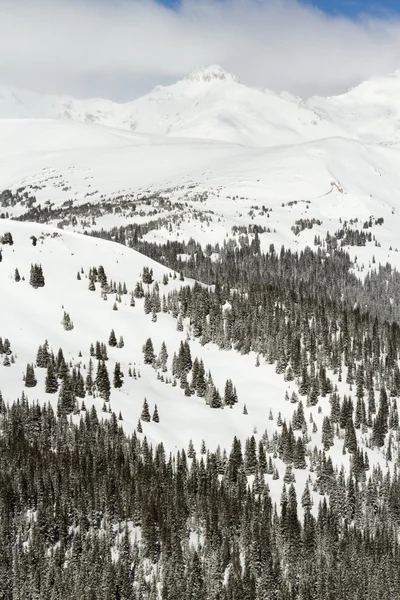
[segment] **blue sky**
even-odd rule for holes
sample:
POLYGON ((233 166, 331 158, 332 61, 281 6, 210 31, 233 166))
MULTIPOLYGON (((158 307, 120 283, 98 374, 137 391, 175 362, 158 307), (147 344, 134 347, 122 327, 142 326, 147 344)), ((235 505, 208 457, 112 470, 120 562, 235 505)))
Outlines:
POLYGON ((384 0, 380 2, 376 2, 375 0, 315 0, 308 3, 311 4, 330 14, 341 14, 352 17, 356 17, 361 13, 368 13, 376 15, 380 15, 383 13, 398 12, 400 8, 399 4, 399 0, 384 0))
MULTIPOLYGON (((396 14, 400 13, 400 0, 382 0, 378 2, 375 0, 299 0, 302 4, 307 4, 314 6, 327 13, 333 15, 343 15, 352 18, 357 18, 361 15, 365 14, 379 16, 395 13, 396 14)), ((172 8, 179 5, 179 0, 158 0, 163 4, 172 8)))

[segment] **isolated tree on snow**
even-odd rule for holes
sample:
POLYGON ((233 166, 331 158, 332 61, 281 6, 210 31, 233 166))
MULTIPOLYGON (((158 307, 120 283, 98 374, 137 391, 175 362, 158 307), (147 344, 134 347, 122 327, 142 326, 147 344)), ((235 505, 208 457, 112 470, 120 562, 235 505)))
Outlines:
POLYGON ((34 368, 32 364, 27 364, 25 378, 25 387, 35 387, 37 383, 37 381, 35 375, 34 368))
POLYGON ((114 330, 115 329, 112 329, 110 334, 108 342, 109 346, 114 347, 118 346, 117 345, 117 341, 116 336, 114 330))
POLYGON ((114 388, 121 388, 123 383, 123 378, 119 362, 116 362, 114 371, 113 380, 113 384, 114 388))
POLYGON ((153 364, 155 360, 155 356, 153 344, 151 338, 148 338, 146 342, 143 347, 144 361, 145 364, 153 364))
POLYGON ((42 266, 39 264, 31 264, 30 275, 30 277, 29 282, 31 286, 35 288, 44 287, 45 283, 45 279, 43 273, 42 266))
POLYGON ((160 365, 163 372, 167 372, 167 366, 168 354, 166 345, 164 341, 163 340, 161 347, 161 349, 159 357, 160 365))
POLYGON ((3 234, 2 243, 3 245, 10 244, 8 245, 13 245, 14 242, 13 241, 12 234, 9 232, 5 232, 4 236, 3 234))
POLYGON ((143 404, 141 415, 141 420, 146 422, 150 422, 150 414, 147 400, 145 397, 143 404))
POLYGON ((153 411, 152 421, 156 422, 157 424, 159 421, 159 416, 158 412, 157 405, 155 405, 154 412, 153 411))
POLYGON ((70 317, 69 312, 68 314, 65 310, 64 313, 63 318, 61 323, 62 323, 64 330, 69 331, 73 330, 74 329, 74 325, 70 317))

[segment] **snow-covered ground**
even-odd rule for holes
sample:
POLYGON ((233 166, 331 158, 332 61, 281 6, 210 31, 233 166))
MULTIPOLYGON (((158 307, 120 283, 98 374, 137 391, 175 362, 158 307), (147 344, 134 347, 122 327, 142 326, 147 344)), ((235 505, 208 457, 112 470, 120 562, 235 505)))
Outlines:
POLYGON ((106 100, 96 99, 83 101, 65 97, 43 96, 27 91, 0 86, 0 118, 53 118, 99 124, 125 130, 160 135, 219 140, 247 145, 268 146, 302 142, 306 140, 342 134, 341 128, 320 117, 313 111, 297 102, 293 102, 272 92, 253 89, 240 84, 236 78, 215 65, 195 72, 186 78, 170 86, 157 86, 149 94, 125 104, 119 104, 106 100))
MULTIPOLYGON (((278 413, 289 420, 296 405, 284 401, 285 391, 294 389, 269 365, 255 366, 256 356, 218 350, 215 346, 190 340, 192 356, 203 359, 221 393, 228 377, 235 383, 240 403, 232 409, 211 410, 200 397, 186 397, 181 389, 159 381, 155 369, 143 363, 142 345, 151 336, 157 354, 164 340, 168 346, 170 371, 172 355, 190 334, 187 322, 182 333, 176 330, 176 318, 160 312, 156 323, 143 311, 143 299, 131 308, 128 293, 113 311, 114 297, 103 300, 99 291, 88 291, 88 268, 103 265, 110 281, 125 282, 130 293, 145 266, 152 268, 162 294, 182 284, 171 277, 166 287, 160 281, 170 271, 128 248, 67 230, 100 229, 164 218, 165 224, 145 235, 148 241, 187 240, 191 237, 205 246, 233 237, 232 227, 259 225, 268 229, 259 236, 264 250, 272 243, 300 249, 343 227, 343 221, 353 221, 353 229, 359 229, 373 216, 371 232, 376 239, 364 247, 349 248, 362 274, 375 262, 400 267, 399 230, 400 153, 397 147, 400 74, 368 82, 340 97, 302 101, 247 88, 216 67, 201 70, 174 85, 159 87, 144 97, 122 106, 108 101, 79 101, 39 96, 5 87, 0 88, 0 190, 21 188, 37 197, 36 204, 77 207, 89 202, 100 207, 110 198, 114 207, 89 224, 79 217, 62 230, 39 224, 0 220, 0 236, 11 230, 15 245, 3 247, 0 269, 0 336, 9 338, 17 361, 9 367, 0 365, 0 389, 5 400, 11 402, 24 391, 23 373, 27 364, 35 361, 38 346, 47 339, 55 353, 60 346, 72 364, 88 365, 90 343, 107 342, 111 329, 126 342, 122 349, 108 348, 110 378, 118 360, 125 375, 123 388, 111 391, 111 410, 122 413, 127 432, 135 430, 145 396, 152 412, 157 403, 160 423, 143 423, 143 432, 152 442, 163 441, 168 451, 187 446, 191 438, 199 451, 202 439, 213 450, 218 445, 229 450, 234 435, 244 438, 275 432, 278 413), (35 290, 28 283, 31 263, 41 263, 47 285, 35 290), (141 213, 115 212, 120 196, 136 201, 141 213), (299 219, 316 219, 314 226, 299 233, 291 229, 299 219), (70 314, 75 329, 66 332, 61 325, 64 310, 70 314), (168 210, 153 200, 158 194, 172 203, 168 210), (129 365, 142 373, 139 379, 128 378, 129 365), (13 281, 16 267, 25 281, 13 281), (30 241, 32 234, 40 240, 35 248, 30 241), (85 270, 79 282, 76 272, 85 270), (149 205, 140 201, 148 196, 149 205), (242 414, 245 403, 249 414, 242 414)), ((322 418, 329 410, 328 399, 321 399, 322 413, 315 407, 306 410, 306 420, 310 411, 319 430, 311 436, 309 447, 320 446, 322 418)), ((57 403, 57 395, 44 394, 44 370, 36 369, 37 387, 25 390, 30 399, 57 403)), ((337 438, 331 451, 335 464, 348 463, 337 438)), ((0 209, 12 217, 22 216, 28 208, 20 203, 0 209)), ((282 482, 270 480, 273 496, 278 499, 282 482)), ((370 463, 385 462, 380 453, 369 450, 370 463)), ((309 472, 295 471, 301 490, 309 472)), ((95 397, 94 403, 100 412, 104 401, 95 397)), ((282 477, 285 467, 275 459, 282 477)), ((341 393, 349 392, 344 384, 339 385, 341 393)))
MULTIPOLYGON (((38 347, 47 340, 55 355, 62 347, 66 361, 80 368, 85 378, 90 357, 90 344, 99 341, 107 345, 108 355, 107 366, 111 382, 116 361, 120 363, 125 377, 121 390, 112 388, 110 406, 116 414, 122 413, 123 425, 127 432, 135 431, 146 396, 151 415, 157 403, 160 422, 142 422, 143 433, 153 444, 162 441, 168 452, 187 447, 191 438, 198 453, 204 438, 207 447, 214 451, 218 445, 229 451, 235 435, 243 441, 253 433, 258 441, 266 430, 271 438, 276 429, 278 413, 289 422, 297 405, 285 400, 285 394, 298 389, 294 382, 285 382, 283 376, 276 374, 274 365, 263 363, 257 368, 255 354, 241 355, 234 351, 222 351, 212 344, 203 345, 191 338, 189 323, 184 321, 184 332, 177 331, 177 321, 171 314, 159 313, 156 323, 152 321, 152 315, 144 313, 143 300, 137 299, 134 307, 130 306, 130 292, 141 278, 143 267, 152 268, 162 294, 193 282, 170 278, 167 286, 162 283, 163 274, 171 275, 169 270, 132 250, 117 244, 36 224, 0 220, 0 237, 7 231, 11 232, 15 244, 3 246, 0 273, 1 305, 0 336, 10 340, 15 363, 8 367, 0 363, 0 388, 4 401, 12 403, 24 391, 30 401, 51 402, 56 410, 58 394, 46 394, 44 384, 46 369, 34 368, 38 384, 32 388, 24 387, 23 377, 27 363, 35 363, 38 347), (203 359, 206 371, 210 370, 215 384, 223 394, 226 379, 230 378, 236 387, 239 401, 233 408, 212 409, 198 396, 185 396, 182 388, 160 381, 153 366, 144 365, 142 347, 148 337, 152 339, 156 355, 160 352, 162 341, 166 342, 168 353, 168 370, 164 377, 172 378, 171 367, 173 353, 178 351, 181 341, 189 340, 192 358, 203 359), (89 291, 87 277, 90 267, 103 265, 109 281, 126 283, 128 294, 123 296, 117 311, 113 310, 115 295, 111 294, 104 301, 98 283, 96 291, 89 291), (45 278, 45 287, 35 289, 28 283, 31 263, 41 264, 45 278), (124 348, 111 348, 107 343, 111 329, 124 338, 124 348), (68 312, 74 324, 73 330, 65 331, 61 323, 64 311, 68 312), (136 379, 128 376, 129 366, 141 375, 136 379), (16 267, 24 280, 16 282, 14 276, 16 267), (33 246, 31 236, 38 238, 37 246, 33 246), (76 274, 83 269, 80 281, 76 274), (242 414, 245 404, 248 414, 242 414)), ((308 448, 321 447, 322 418, 330 411, 329 398, 320 398, 319 407, 304 407, 307 423, 311 412, 318 429, 314 434, 309 427, 310 442, 308 448)), ((329 452, 335 464, 348 466, 349 455, 343 456, 341 442, 335 437, 335 445, 329 452)), ((103 399, 86 396, 85 403, 88 410, 93 403, 100 414, 107 418, 107 413, 102 413, 103 399)), ((283 479, 274 481, 270 475, 268 479, 274 499, 278 501, 283 479)), ((296 470, 296 478, 301 491, 309 474, 308 470, 296 470)), ((381 453, 369 450, 370 463, 386 463, 381 453)), ((275 462, 282 479, 286 466, 277 458, 275 462)), ((338 383, 341 394, 349 392, 347 384, 338 383)), ((95 373, 98 362, 94 359, 95 373)))

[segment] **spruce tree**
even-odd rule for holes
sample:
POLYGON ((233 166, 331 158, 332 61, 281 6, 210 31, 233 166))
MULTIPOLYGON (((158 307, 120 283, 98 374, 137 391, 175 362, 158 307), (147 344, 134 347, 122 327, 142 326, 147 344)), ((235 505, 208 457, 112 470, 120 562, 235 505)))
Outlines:
POLYGON ((121 388, 123 383, 123 377, 121 372, 120 363, 116 362, 114 371, 113 380, 113 384, 114 388, 121 388))
POLYGON ((146 342, 143 347, 144 361, 145 364, 153 364, 155 360, 155 357, 153 345, 151 338, 148 338, 146 342))
POLYGON ((48 393, 52 394, 57 392, 58 388, 58 383, 57 379, 52 362, 50 360, 47 367, 47 371, 45 381, 45 392, 48 393))
POLYGON ((114 347, 118 346, 117 345, 117 341, 116 336, 114 330, 115 329, 112 329, 110 334, 108 342, 109 346, 114 347))
POLYGON ((25 381, 25 387, 35 387, 37 383, 37 381, 35 375, 34 368, 32 364, 27 364, 26 368, 25 381))
POLYGON ((99 361, 97 371, 96 377, 96 381, 95 381, 100 397, 104 399, 105 401, 109 401, 111 388, 107 368, 104 361, 99 361))
POLYGON ((145 397, 143 404, 141 415, 140 419, 145 422, 150 422, 150 414, 147 400, 145 397))
POLYGON ((159 421, 159 416, 158 412, 157 405, 155 405, 154 412, 153 411, 152 421, 156 422, 157 424, 159 421))

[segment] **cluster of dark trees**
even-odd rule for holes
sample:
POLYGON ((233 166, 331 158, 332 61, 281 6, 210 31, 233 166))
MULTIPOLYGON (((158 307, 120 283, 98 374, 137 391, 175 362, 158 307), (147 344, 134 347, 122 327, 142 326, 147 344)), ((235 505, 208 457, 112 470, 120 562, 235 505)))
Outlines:
POLYGON ((375 239, 371 232, 365 232, 362 228, 361 230, 346 228, 342 228, 331 235, 328 231, 326 238, 326 245, 329 252, 336 248, 338 245, 345 246, 366 246, 368 242, 372 243, 375 239))
POLYGON ((268 443, 255 444, 254 438, 248 439, 243 449, 236 437, 229 452, 196 451, 190 444, 190 459, 184 450, 168 456, 161 444, 153 449, 145 438, 125 434, 114 413, 107 421, 99 420, 95 410, 87 410, 76 425, 62 414, 58 419, 49 405, 33 405, 23 397, 8 408, 0 401, 0 596, 6 600, 23 599, 138 600, 156 599, 171 600, 293 600, 315 600, 361 598, 392 600, 400 596, 400 551, 398 541, 400 521, 400 479, 396 471, 391 475, 375 467, 363 481, 335 469, 322 451, 315 455, 316 485, 314 491, 308 481, 302 491, 283 481, 278 511, 271 498, 268 486, 268 443), (141 542, 134 532, 140 527, 141 542))
POLYGON ((318 219, 313 218, 301 219, 303 218, 296 220, 295 223, 291 228, 292 231, 296 236, 306 229, 312 229, 314 225, 318 225, 318 226, 322 225, 322 221, 318 219))
POLYGON ((0 335, 0 356, 3 360, 3 366, 10 367, 13 362, 15 362, 15 358, 12 351, 11 346, 11 344, 8 338, 4 338, 4 341, 0 335))
POLYGON ((45 280, 42 267, 41 264, 31 264, 30 275, 29 282, 31 286, 35 288, 44 287, 45 285, 45 280))
MULTIPOLYGON (((278 413, 274 436, 263 435, 258 443, 253 435, 243 446, 235 438, 230 451, 207 452, 204 445, 198 455, 194 446, 168 457, 161 445, 154 449, 142 438, 125 434, 115 415, 101 422, 94 411, 77 405, 77 399, 92 393, 110 401, 111 384, 107 369, 107 346, 96 341, 89 353, 98 359, 96 375, 90 359, 85 381, 78 368, 66 364, 61 349, 56 358, 45 343, 38 352, 37 367, 47 369, 46 390, 59 393, 57 419, 50 407, 31 406, 24 398, 10 407, 0 406, 0 515, 0 595, 7 599, 16 597, 101 599, 170 600, 316 600, 400 597, 400 479, 398 475, 400 430, 397 399, 400 395, 399 274, 387 265, 368 275, 363 283, 353 274, 351 258, 341 250, 294 253, 288 250, 261 252, 258 233, 203 250, 194 240, 156 245, 129 237, 132 231, 121 230, 118 238, 186 277, 203 282, 162 293, 149 269, 145 270, 131 297, 144 298, 145 313, 169 312, 176 320, 177 327, 204 344, 213 342, 222 350, 256 354, 259 369, 267 362, 298 391, 285 399, 293 405, 293 417, 285 422, 278 413), (350 455, 350 468, 347 472, 332 461, 331 447, 339 441, 344 454, 350 455), (305 412, 305 407, 321 406, 325 406, 321 432, 305 412), (312 474, 302 492, 300 517, 296 471, 308 468, 312 474), (282 479, 280 506, 275 506, 269 494, 268 479, 282 479), (391 470, 370 465, 370 450, 379 451, 391 470), (345 380, 350 393, 341 397, 336 384, 345 380), (320 447, 311 448, 311 433, 320 435, 320 447), (78 425, 67 419, 72 412, 80 416, 78 425), (141 543, 131 532, 140 527, 141 543), (279 474, 278 459, 284 463, 285 471, 279 474)), ((172 358, 172 371, 185 393, 203 395, 210 405, 233 405, 238 400, 233 383, 228 379, 222 399, 198 358, 193 360, 186 340, 172 358)), ((144 361, 165 374, 168 353, 164 343, 157 357, 150 337, 143 347, 144 361)), ((141 422, 160 420, 156 406, 152 415, 145 399, 137 430, 142 433, 141 422)), ((108 286, 105 272, 92 268, 88 282, 108 286)), ((37 382, 33 366, 28 364, 24 380, 28 388, 37 382)), ((117 362, 112 383, 117 388, 124 383, 120 366, 117 362)), ((108 342, 111 347, 120 345, 113 330, 108 342)))
POLYGON ((261 253, 259 239, 256 233, 251 242, 238 244, 229 242, 219 249, 220 260, 211 260, 193 240, 187 244, 173 242, 162 245, 139 243, 139 250, 188 276, 215 285, 211 288, 197 284, 168 292, 161 303, 158 287, 151 293, 153 310, 162 310, 162 304, 177 320, 177 329, 186 318, 191 334, 203 344, 214 342, 223 350, 235 349, 244 355, 252 351, 269 363, 288 380, 297 382, 299 395, 305 397, 307 405, 317 405, 320 397, 328 396, 334 392, 331 371, 340 383, 343 378, 355 392, 354 416, 349 420, 347 437, 353 438, 352 428, 361 428, 372 446, 382 447, 389 444, 390 421, 396 433, 398 416, 396 397, 400 395, 400 371, 398 363, 400 348, 400 328, 396 319, 387 317, 397 313, 396 299, 398 295, 399 274, 387 266, 371 273, 363 284, 351 271, 352 264, 348 254, 339 251, 329 255, 322 251, 314 252, 309 249, 297 254, 283 248, 278 255, 272 245, 266 254, 261 253), (188 259, 181 261, 180 254, 190 255, 188 259))

